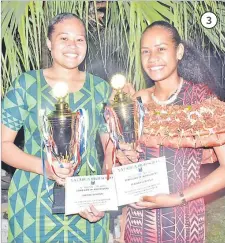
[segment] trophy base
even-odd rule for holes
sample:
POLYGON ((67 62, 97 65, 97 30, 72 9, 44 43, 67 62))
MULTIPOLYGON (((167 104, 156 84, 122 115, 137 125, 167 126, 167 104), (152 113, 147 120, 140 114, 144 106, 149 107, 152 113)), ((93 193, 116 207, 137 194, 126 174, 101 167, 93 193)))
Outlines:
POLYGON ((53 190, 53 198, 52 213, 55 214, 64 214, 65 212, 65 187, 63 186, 61 186, 55 183, 53 190))

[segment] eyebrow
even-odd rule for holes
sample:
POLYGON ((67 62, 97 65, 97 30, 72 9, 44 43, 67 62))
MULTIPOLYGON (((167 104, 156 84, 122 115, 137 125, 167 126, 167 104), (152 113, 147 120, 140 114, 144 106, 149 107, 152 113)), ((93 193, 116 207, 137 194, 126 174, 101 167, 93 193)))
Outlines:
POLYGON ((157 45, 154 45, 157 47, 163 45, 169 45, 166 43, 161 43, 157 45))
MULTIPOLYGON (((153 47, 157 47, 163 45, 164 45, 168 46, 169 45, 165 43, 161 43, 156 45, 153 47)), ((141 49, 148 49, 150 47, 141 47, 141 49)))
MULTIPOLYGON (((64 32, 60 32, 57 36, 65 34, 69 34, 70 33, 64 32)), ((85 35, 81 34, 82 35, 78 34, 77 36, 81 36, 85 37, 85 35)))

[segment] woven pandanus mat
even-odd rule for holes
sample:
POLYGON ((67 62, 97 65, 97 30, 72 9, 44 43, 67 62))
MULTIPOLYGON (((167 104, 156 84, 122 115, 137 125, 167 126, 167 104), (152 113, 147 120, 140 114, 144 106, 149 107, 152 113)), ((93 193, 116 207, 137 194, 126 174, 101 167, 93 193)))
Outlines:
POLYGON ((160 145, 177 148, 184 147, 198 148, 203 147, 210 147, 219 146, 225 143, 225 103, 214 97, 207 99, 203 102, 190 105, 179 105, 159 106, 152 102, 146 105, 145 106, 145 113, 143 135, 140 140, 148 146, 151 147, 157 147, 160 145))

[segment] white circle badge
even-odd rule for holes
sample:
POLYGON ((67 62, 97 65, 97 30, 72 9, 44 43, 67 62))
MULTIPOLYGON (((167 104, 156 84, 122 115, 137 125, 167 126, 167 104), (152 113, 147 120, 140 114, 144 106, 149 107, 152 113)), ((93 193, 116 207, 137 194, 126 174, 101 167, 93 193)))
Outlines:
POLYGON ((204 27, 210 29, 214 27, 215 27, 215 26, 217 23, 217 16, 212 12, 206 12, 202 15, 201 20, 201 22, 204 27))

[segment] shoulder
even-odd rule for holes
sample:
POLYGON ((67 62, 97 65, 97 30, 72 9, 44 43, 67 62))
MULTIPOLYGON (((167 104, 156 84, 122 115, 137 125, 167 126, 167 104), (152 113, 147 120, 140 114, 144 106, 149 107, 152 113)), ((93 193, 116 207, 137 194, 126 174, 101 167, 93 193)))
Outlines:
POLYGON ((91 75, 93 78, 94 84, 98 84, 96 85, 100 84, 104 85, 109 86, 108 82, 105 80, 91 73, 87 73, 91 79, 91 75))
POLYGON ((12 87, 17 88, 21 88, 25 90, 27 89, 25 88, 28 88, 31 84, 36 83, 37 79, 37 72, 40 70, 29 70, 31 71, 24 72, 20 74, 20 75, 16 77, 12 83, 12 87))
POLYGON ((210 91, 209 87, 205 84, 203 83, 197 83, 190 81, 185 80, 186 85, 189 89, 191 87, 194 91, 194 89, 203 90, 203 91, 206 90, 210 91))
POLYGON ((40 73, 40 70, 32 70, 24 72, 17 77, 19 78, 26 78, 27 79, 32 78, 30 79, 35 78, 36 80, 37 74, 38 73, 40 73))
POLYGON ((94 90, 95 96, 95 100, 97 103, 102 101, 103 100, 104 102, 108 101, 109 98, 112 92, 112 89, 108 82, 101 78, 95 75, 88 73, 90 81, 92 78, 93 82, 90 82, 90 86, 91 90, 94 90))
POLYGON ((154 85, 153 87, 144 89, 137 91, 134 95, 135 99, 137 97, 141 97, 143 102, 144 103, 148 103, 150 99, 151 93, 152 93, 154 89, 154 85))
POLYGON ((196 83, 189 81, 185 81, 186 83, 186 92, 192 92, 192 97, 199 101, 203 101, 205 99, 215 96, 215 94, 213 92, 206 84, 202 83, 196 83))
POLYGON ((105 88, 110 89, 110 87, 109 83, 105 80, 101 78, 98 76, 94 75, 90 73, 87 73, 87 75, 89 75, 90 80, 92 76, 93 78, 93 83, 95 87, 95 88, 100 87, 104 88, 105 90, 105 88))

